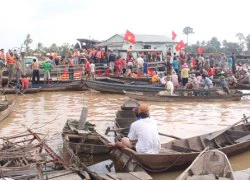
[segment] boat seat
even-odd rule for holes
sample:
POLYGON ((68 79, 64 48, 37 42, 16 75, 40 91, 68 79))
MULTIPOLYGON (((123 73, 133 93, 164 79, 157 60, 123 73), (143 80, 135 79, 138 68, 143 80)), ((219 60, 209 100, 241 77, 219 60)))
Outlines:
POLYGON ((250 134, 247 135, 235 140, 234 142, 239 143, 250 140, 250 134))
POLYGON ((186 180, 216 180, 216 179, 215 175, 211 174, 207 175, 198 175, 188 176, 186 180))
POLYGON ((167 153, 174 154, 172 153, 176 154, 179 154, 180 152, 169 149, 161 148, 159 152, 160 153, 167 153))
POLYGON ((199 151, 198 150, 187 147, 181 146, 174 144, 172 144, 173 148, 177 150, 177 151, 184 152, 201 152, 199 151))

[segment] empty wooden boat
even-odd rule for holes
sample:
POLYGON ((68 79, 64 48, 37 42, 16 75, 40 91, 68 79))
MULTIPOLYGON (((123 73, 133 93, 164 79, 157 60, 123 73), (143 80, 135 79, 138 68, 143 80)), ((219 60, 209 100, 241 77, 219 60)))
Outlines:
POLYGON ((228 180, 234 180, 233 171, 230 163, 226 155, 222 152, 218 150, 206 150, 202 152, 201 152, 189 167, 180 175, 178 177, 176 180, 195 180, 199 179, 208 180, 215 180, 219 179, 228 180))

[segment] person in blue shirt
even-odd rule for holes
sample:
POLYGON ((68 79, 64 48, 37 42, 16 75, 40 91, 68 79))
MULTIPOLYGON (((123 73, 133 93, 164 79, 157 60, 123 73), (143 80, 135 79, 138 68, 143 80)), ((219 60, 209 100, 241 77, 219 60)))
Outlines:
POLYGON ((147 62, 144 61, 143 66, 143 70, 144 76, 148 76, 148 66, 147 62))
POLYGON ((178 71, 179 73, 178 69, 179 69, 178 60, 176 56, 176 53, 174 53, 173 62, 173 68, 178 75, 178 71))

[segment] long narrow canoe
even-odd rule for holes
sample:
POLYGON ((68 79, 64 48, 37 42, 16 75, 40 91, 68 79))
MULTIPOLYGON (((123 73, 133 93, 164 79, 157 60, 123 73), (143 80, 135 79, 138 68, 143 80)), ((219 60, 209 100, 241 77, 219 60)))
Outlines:
POLYGON ((156 154, 139 153, 131 149, 126 148, 121 150, 119 149, 115 149, 111 151, 111 155, 115 158, 122 159, 119 155, 121 154, 121 151, 126 153, 131 158, 138 163, 146 170, 150 172, 160 172, 178 169, 182 169, 190 165, 195 158, 206 148, 213 149, 217 149, 223 152, 228 156, 231 156, 246 151, 250 149, 250 124, 247 120, 247 118, 244 118, 245 122, 241 124, 232 126, 228 128, 210 133, 192 137, 186 139, 174 140, 170 142, 162 144, 160 153, 156 154))
POLYGON ((16 101, 16 97, 15 99, 9 100, 5 100, 1 102, 0 107, 1 107, 0 112, 0 122, 4 120, 6 118, 7 118, 14 108, 16 101))
POLYGON ((146 101, 165 102, 191 102, 196 101, 200 102, 215 101, 240 101, 242 96, 246 95, 250 95, 250 94, 244 94, 240 92, 236 91, 232 91, 231 94, 227 95, 220 95, 215 93, 217 92, 209 93, 211 92, 206 92, 202 93, 200 90, 198 94, 197 95, 195 91, 190 95, 186 94, 188 95, 159 95, 158 93, 150 92, 132 92, 124 91, 124 94, 129 97, 137 100, 146 101))
POLYGON ((23 90, 12 88, 0 88, 0 93, 3 94, 31 94, 36 93, 41 91, 41 87, 36 87, 38 88, 28 88, 23 90))
POLYGON ((230 89, 237 89, 246 90, 250 90, 250 84, 246 84, 238 83, 233 86, 230 86, 230 89))
POLYGON ((84 84, 83 82, 79 81, 75 82, 71 82, 59 83, 43 84, 33 84, 32 87, 39 87, 41 88, 41 92, 45 92, 62 91, 78 91, 87 90, 87 89, 84 84))
POLYGON ((166 88, 163 87, 159 87, 150 85, 135 85, 129 84, 113 83, 109 82, 93 81, 86 81, 88 80, 84 81, 89 88, 98 91, 108 93, 114 93, 123 94, 123 90, 128 91, 132 91, 149 92, 157 92, 162 91, 166 88))
POLYGON ((214 180, 222 178, 225 180, 234 180, 233 171, 230 163, 226 155, 222 152, 218 150, 207 150, 209 151, 204 151, 200 153, 190 166, 180 175, 178 176, 177 180, 185 180, 206 179, 212 179, 214 180))

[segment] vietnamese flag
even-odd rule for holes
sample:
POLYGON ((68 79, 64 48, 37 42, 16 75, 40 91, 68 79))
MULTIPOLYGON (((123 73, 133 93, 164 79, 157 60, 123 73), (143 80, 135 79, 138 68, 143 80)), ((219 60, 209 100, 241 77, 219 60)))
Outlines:
POLYGON ((204 49, 203 47, 199 47, 198 49, 197 47, 198 53, 202 54, 201 53, 205 50, 204 49))
POLYGON ((148 74, 151 76, 153 76, 153 72, 154 72, 152 69, 148 68, 148 74))
POLYGON ((136 40, 135 42, 135 35, 129 31, 127 29, 125 36, 124 35, 124 40, 126 40, 133 44, 135 44, 136 40))
POLYGON ((182 39, 177 45, 176 48, 175 46, 176 51, 180 51, 181 49, 185 47, 185 45, 182 39))
POLYGON ((177 35, 173 30, 172 32, 172 40, 176 40, 175 39, 177 35))

